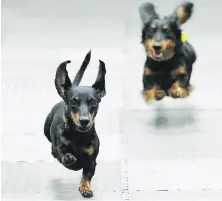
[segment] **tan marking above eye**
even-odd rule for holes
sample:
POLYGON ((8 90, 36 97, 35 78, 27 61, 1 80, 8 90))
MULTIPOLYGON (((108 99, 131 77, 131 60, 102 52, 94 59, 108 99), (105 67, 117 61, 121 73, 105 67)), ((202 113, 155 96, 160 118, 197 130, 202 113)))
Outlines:
POLYGON ((169 26, 168 25, 164 25, 163 28, 163 30, 168 30, 169 28, 169 26))
POLYGON ((156 28, 156 24, 152 23, 154 24, 151 24, 151 26, 154 30, 156 28))

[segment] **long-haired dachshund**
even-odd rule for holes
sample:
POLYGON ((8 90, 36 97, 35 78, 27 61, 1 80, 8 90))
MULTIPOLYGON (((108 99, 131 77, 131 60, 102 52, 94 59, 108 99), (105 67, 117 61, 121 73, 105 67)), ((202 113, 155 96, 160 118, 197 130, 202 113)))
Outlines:
POLYGON ((182 32, 180 26, 186 22, 192 16, 194 4, 190 2, 184 2, 177 6, 175 10, 171 15, 160 18, 153 4, 148 2, 141 5, 139 8, 140 17, 143 23, 142 36, 142 44, 144 45, 147 55, 143 73, 143 96, 145 101, 148 102, 152 100, 160 100, 167 96, 175 98, 185 98, 190 95, 191 87, 190 81, 193 65, 196 60, 196 53, 194 49, 187 41, 183 42, 181 39, 182 32))
POLYGON ((91 50, 86 56, 78 72, 77 73, 73 82, 70 81, 66 67, 67 63, 71 62, 69 60, 60 64, 57 69, 55 79, 55 86, 59 95, 60 95, 63 100, 55 105, 47 116, 44 127, 44 133, 47 138, 52 144, 52 155, 67 168, 75 171, 83 169, 79 190, 82 196, 88 198, 93 196, 90 184, 91 180, 94 175, 96 167, 96 160, 99 150, 100 142, 95 129, 94 121, 97 114, 101 98, 105 96, 106 92, 105 87, 105 77, 106 71, 104 62, 100 61, 99 71, 95 83, 91 86, 79 86, 81 80, 91 57, 91 50))

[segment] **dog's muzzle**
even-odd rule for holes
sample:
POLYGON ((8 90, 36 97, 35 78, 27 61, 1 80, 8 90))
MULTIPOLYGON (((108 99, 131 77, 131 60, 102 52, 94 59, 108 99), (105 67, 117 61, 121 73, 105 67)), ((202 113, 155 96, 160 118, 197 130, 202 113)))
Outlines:
POLYGON ((77 129, 82 132, 86 132, 86 131, 90 130, 91 126, 92 128, 93 122, 93 120, 92 122, 88 116, 84 116, 86 117, 80 117, 77 125, 77 129))

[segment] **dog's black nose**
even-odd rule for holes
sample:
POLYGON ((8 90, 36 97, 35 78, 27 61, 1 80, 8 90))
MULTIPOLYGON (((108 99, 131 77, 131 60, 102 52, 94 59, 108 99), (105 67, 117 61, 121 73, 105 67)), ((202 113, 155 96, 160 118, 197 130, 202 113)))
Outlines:
POLYGON ((84 127, 88 125, 89 123, 89 119, 81 119, 79 120, 81 125, 84 127))
POLYGON ((159 51, 161 48, 161 42, 154 42, 153 46, 154 50, 159 51))
POLYGON ((154 45, 153 46, 154 50, 158 51, 161 50, 161 45, 156 45, 158 44, 154 45))

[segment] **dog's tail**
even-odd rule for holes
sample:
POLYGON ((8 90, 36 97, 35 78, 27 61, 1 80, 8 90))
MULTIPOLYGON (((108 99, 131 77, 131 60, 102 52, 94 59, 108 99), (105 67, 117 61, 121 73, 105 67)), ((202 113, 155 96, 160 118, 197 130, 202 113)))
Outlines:
POLYGON ((46 137, 49 141, 50 142, 51 142, 50 129, 52 121, 53 120, 52 113, 50 112, 47 117, 45 121, 44 128, 44 133, 46 137))
POLYGON ((90 50, 85 57, 85 58, 79 70, 76 75, 74 80, 73 83, 74 86, 78 86, 80 83, 84 73, 90 61, 91 57, 91 50, 90 50))

